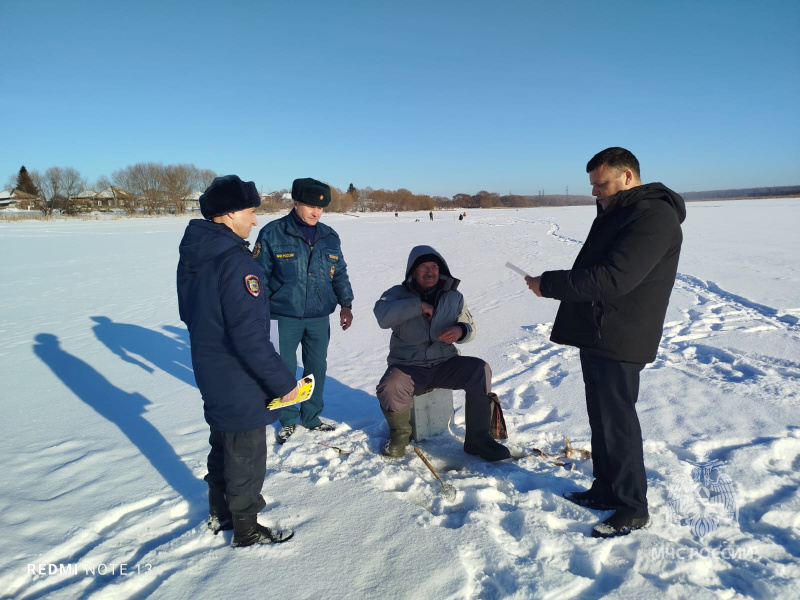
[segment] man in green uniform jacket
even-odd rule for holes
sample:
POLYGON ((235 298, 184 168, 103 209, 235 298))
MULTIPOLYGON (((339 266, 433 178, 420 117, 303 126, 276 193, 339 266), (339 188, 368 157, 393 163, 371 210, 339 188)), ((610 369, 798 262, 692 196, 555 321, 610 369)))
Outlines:
POLYGON ((296 354, 298 345, 302 348, 303 375, 314 374, 315 390, 309 401, 282 409, 280 417, 281 427, 275 437, 282 445, 295 430, 298 419, 305 428, 317 431, 332 431, 334 427, 318 418, 323 409, 323 394, 327 364, 327 350, 330 337, 330 314, 340 305, 340 326, 347 331, 353 320, 351 308, 354 296, 350 284, 338 234, 330 227, 318 221, 331 198, 329 186, 311 178, 295 179, 292 187, 293 209, 289 214, 265 225, 259 234, 253 255, 265 274, 269 294, 271 315, 278 321, 279 352, 288 369, 294 373, 297 366, 296 354))

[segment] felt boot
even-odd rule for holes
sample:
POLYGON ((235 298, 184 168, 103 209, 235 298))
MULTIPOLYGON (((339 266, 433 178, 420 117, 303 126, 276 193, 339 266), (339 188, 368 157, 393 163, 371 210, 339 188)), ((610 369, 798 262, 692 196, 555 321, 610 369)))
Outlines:
POLYGON ((472 455, 477 455, 488 461, 497 461, 510 458, 510 451, 503 445, 494 440, 489 433, 489 426, 491 414, 491 399, 486 395, 466 394, 465 413, 466 433, 464 445, 465 452, 472 455))

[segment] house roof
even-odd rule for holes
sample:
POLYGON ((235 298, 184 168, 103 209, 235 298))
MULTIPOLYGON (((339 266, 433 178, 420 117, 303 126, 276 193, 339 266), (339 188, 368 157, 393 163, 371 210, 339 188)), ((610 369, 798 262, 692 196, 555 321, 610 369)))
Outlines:
POLYGON ((132 198, 135 196, 122 188, 115 186, 110 186, 98 193, 93 197, 102 199, 111 198, 132 198))
POLYGON ((14 199, 18 200, 29 199, 35 199, 36 196, 22 191, 18 189, 4 189, 0 194, 0 200, 7 200, 14 199))

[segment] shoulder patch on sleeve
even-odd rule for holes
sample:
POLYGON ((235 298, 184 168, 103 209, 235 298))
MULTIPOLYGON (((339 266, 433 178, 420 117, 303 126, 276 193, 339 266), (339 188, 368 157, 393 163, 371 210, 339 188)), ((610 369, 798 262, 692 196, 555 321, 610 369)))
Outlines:
POLYGON ((252 253, 254 258, 257 258, 261 253, 262 245, 261 247, 261 242, 257 242, 255 245, 253 253, 252 253))
POLYGON ((252 296, 257 297, 259 296, 261 287, 259 277, 254 274, 249 274, 244 277, 244 282, 246 289, 252 296))

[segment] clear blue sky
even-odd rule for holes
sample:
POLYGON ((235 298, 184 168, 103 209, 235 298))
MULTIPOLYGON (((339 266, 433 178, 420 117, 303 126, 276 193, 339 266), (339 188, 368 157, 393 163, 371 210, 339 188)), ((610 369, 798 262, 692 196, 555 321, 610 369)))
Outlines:
POLYGON ((136 162, 190 163, 255 181, 264 192, 291 186, 293 178, 310 176, 340 187, 407 188, 416 193, 449 196, 486 190, 501 193, 590 193, 584 165, 595 152, 612 145, 626 146, 641 160, 643 181, 662 181, 679 192, 800 183, 800 0, 759 0, 615 1, 577 0, 397 1, 304 0, 224 1, 1 0, 0 5, 0 178, 3 182, 23 164, 30 170, 73 165, 90 181, 136 162))

